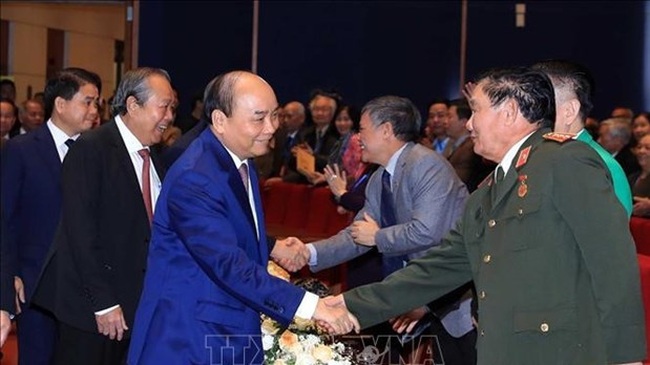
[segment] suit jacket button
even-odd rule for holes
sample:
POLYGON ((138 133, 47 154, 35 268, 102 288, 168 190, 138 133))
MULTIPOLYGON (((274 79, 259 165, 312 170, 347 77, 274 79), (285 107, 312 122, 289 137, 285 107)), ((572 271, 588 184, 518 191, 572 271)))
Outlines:
POLYGON ((496 225, 496 221, 493 219, 492 219, 488 221, 488 227, 492 228, 496 225))
POLYGON ((480 291, 478 295, 478 296, 480 299, 484 299, 486 296, 486 295, 485 291, 480 291))
POLYGON ((482 329, 480 332, 480 336, 484 336, 485 334, 485 333, 482 329))
POLYGON ((105 269, 110 271, 111 269, 112 271, 112 267, 110 265, 106 264, 104 264, 104 267, 105 269))
POLYGON ((541 332, 546 333, 549 331, 549 325, 545 322, 541 324, 540 327, 541 332))
POLYGON ((483 262, 485 263, 489 263, 491 260, 491 256, 490 254, 486 254, 483 258, 483 262))

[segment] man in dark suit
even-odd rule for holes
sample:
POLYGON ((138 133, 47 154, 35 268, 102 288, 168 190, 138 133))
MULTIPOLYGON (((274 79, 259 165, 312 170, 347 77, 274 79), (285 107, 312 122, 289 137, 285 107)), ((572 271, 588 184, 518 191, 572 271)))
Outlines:
POLYGON ((15 252, 16 288, 19 299, 15 313, 20 313, 17 319, 20 364, 45 364, 50 362, 53 356, 56 336, 56 330, 54 318, 36 308, 30 308, 25 303, 30 300, 43 264, 52 243, 59 220, 61 207, 61 188, 60 184, 61 164, 72 144, 82 132, 89 130, 98 114, 97 105, 99 98, 99 77, 95 74, 82 69, 72 68, 61 71, 47 82, 45 89, 45 101, 51 114, 48 121, 30 133, 18 136, 8 141, 2 153, 2 172, 1 183, 3 216, 7 223, 8 232, 3 243, 9 251, 15 252))
POLYGON ((446 130, 449 140, 445 147, 443 154, 449 161, 458 176, 465 184, 470 193, 474 191, 482 180, 493 170, 494 166, 484 163, 482 158, 473 151, 474 144, 465 125, 471 116, 471 110, 465 99, 457 99, 451 101, 448 109, 447 128, 446 130))
MULTIPOLYGON (((293 101, 286 104, 284 107, 283 119, 279 128, 274 135, 275 139, 275 148, 273 151, 273 167, 271 173, 271 177, 280 177, 282 181, 293 182, 303 181, 303 177, 295 170, 295 159, 293 158, 292 149, 297 145, 304 142, 304 131, 303 127, 306 117, 304 105, 297 101, 293 101)), ((271 184, 274 181, 269 179, 271 184)))
MULTIPOLYGON (((315 170, 320 172, 324 169, 328 162, 330 153, 335 145, 339 138, 339 134, 334 125, 333 121, 339 102, 339 96, 335 94, 322 91, 323 90, 315 90, 309 103, 309 108, 311 113, 313 124, 304 130, 302 140, 295 148, 302 148, 315 156, 315 170)), ((308 183, 308 179, 300 174, 296 169, 296 158, 293 156, 289 164, 291 169, 283 178, 284 181, 304 183, 308 183)))
POLYGON ((336 329, 353 329, 354 323, 339 310, 333 311, 314 295, 268 274, 267 263, 269 255, 258 181, 252 159, 268 152, 268 143, 277 128, 278 103, 271 87, 259 76, 243 71, 234 71, 217 77, 208 86, 204 104, 211 123, 188 148, 171 168, 162 190, 154 225, 145 285, 138 309, 128 364, 261 364, 263 360, 260 326, 260 311, 285 325, 295 317, 322 319, 336 329))
POLYGON ((343 304, 357 316, 363 326, 371 325, 391 316, 430 301, 472 279, 475 283, 479 302, 478 364, 609 364, 638 362, 645 358, 645 329, 637 260, 626 213, 614 194, 611 177, 601 158, 586 144, 574 141, 571 135, 547 133, 555 118, 554 92, 551 82, 543 72, 526 69, 492 71, 479 79, 470 99, 473 113, 468 125, 477 153, 499 164, 492 178, 471 195, 461 219, 442 244, 380 283, 358 288, 331 300, 343 304))
POLYGON ((625 118, 618 117, 607 119, 601 122, 599 130, 599 136, 598 143, 602 145, 607 151, 613 155, 615 159, 620 165, 624 171, 626 176, 628 176, 640 170, 640 167, 630 145, 630 141, 632 136, 631 120, 625 118))
POLYGON ((149 147, 160 141, 173 116, 173 92, 168 74, 162 69, 139 68, 127 72, 118 86, 112 107, 114 120, 86 133, 78 140, 63 164, 62 175, 63 206, 60 224, 33 299, 34 303, 54 313, 58 321, 60 338, 56 356, 56 364, 121 364, 125 362, 128 340, 143 282, 153 209, 159 193, 164 170, 155 155, 149 155, 149 147))

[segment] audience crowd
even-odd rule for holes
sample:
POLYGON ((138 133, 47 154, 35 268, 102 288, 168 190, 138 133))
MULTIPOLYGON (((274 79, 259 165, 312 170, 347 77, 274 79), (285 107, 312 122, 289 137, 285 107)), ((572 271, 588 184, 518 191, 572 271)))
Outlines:
MULTIPOLYGON (((189 310, 202 320, 217 323, 214 335, 226 333, 239 319, 219 316, 220 309, 244 319, 255 313, 317 319, 323 327, 337 334, 359 329, 359 323, 343 306, 343 299, 327 301, 315 299, 256 274, 257 283, 207 268, 207 264, 260 266, 270 258, 291 272, 308 266, 313 272, 347 262, 348 288, 362 287, 345 298, 353 304, 349 310, 367 310, 364 295, 382 295, 360 285, 387 280, 388 284, 430 288, 416 281, 440 259, 448 260, 449 278, 466 284, 444 297, 417 298, 417 309, 382 312, 381 317, 361 320, 381 324, 363 332, 375 336, 399 335, 401 340, 383 345, 400 347, 422 333, 436 335, 448 364, 481 364, 486 348, 474 349, 487 335, 480 325, 493 307, 476 286, 485 270, 463 262, 454 241, 473 233, 479 238, 496 223, 492 220, 474 232, 458 223, 486 215, 471 198, 500 181, 499 170, 513 145, 497 145, 502 152, 496 159, 489 143, 496 145, 503 137, 479 124, 491 109, 500 108, 492 119, 523 128, 517 138, 545 139, 564 144, 585 142, 593 152, 576 150, 600 161, 594 182, 578 177, 565 183, 602 185, 620 206, 599 205, 615 212, 650 219, 650 112, 617 105, 608 116, 591 116, 593 81, 584 67, 565 61, 543 61, 525 69, 555 91, 549 104, 527 105, 529 100, 546 101, 532 90, 528 102, 523 95, 510 94, 498 71, 467 85, 462 94, 451 100, 434 96, 429 104, 417 106, 407 99, 393 96, 375 98, 363 107, 352 105, 338 91, 315 89, 306 100, 277 101, 271 87, 263 79, 246 72, 227 73, 208 83, 204 94, 189 98, 190 114, 177 116, 176 111, 181 100, 168 74, 162 69, 141 68, 127 72, 110 100, 101 99, 101 79, 90 70, 68 67, 46 82, 44 93, 19 101, 11 80, 0 80, 0 123, 2 258, 0 345, 4 342, 15 319, 20 364, 125 364, 131 343, 130 365, 152 363, 175 341, 182 343, 168 326, 189 310), (333 237, 307 244, 293 236, 280 241, 266 235, 259 199, 260 190, 272 191, 277 184, 301 184, 328 188, 339 213, 351 216, 350 226, 333 237), (215 250, 219 262, 200 258, 212 251, 184 242, 197 265, 160 258, 180 248, 164 244, 203 239, 196 230, 212 230, 215 219, 221 219, 219 239, 234 240, 233 248, 215 250), (195 309, 160 300, 174 297, 164 285, 171 269, 151 261, 154 247, 158 258, 183 267, 176 291, 190 284, 204 296, 195 309), (233 220, 231 198, 203 187, 218 180, 248 207, 240 217, 250 219, 253 235, 242 238, 240 231, 251 228, 233 220), (282 299, 255 299, 226 287, 237 283, 264 294, 272 288, 288 295, 282 299), (246 190, 232 189, 233 180, 213 175, 210 169, 241 175, 246 190), (268 241, 259 252, 236 240, 268 241), (161 317, 159 312, 174 307, 179 317, 161 317), (154 343, 150 336, 163 332, 167 342, 154 343), (189 214, 204 214, 213 221, 192 220, 189 214), (201 270, 208 272, 205 284, 194 278, 201 270), (218 154, 214 161, 201 156, 202 151, 218 154), (236 172, 238 163, 255 171, 236 172), (549 121, 530 119, 528 115, 541 115, 549 121), (260 108, 249 116, 241 114, 254 107, 260 108), (218 202, 203 200, 212 193, 218 202), (427 108, 422 118, 417 107, 427 108)), ((537 194, 534 171, 516 176, 519 198, 537 194)), ((535 144, 512 161, 513 168, 540 166, 535 144)), ((602 352, 613 361, 641 361, 635 348, 627 358, 622 346, 616 354, 602 352)), ((520 217, 547 204, 539 201, 511 213, 520 217)), ((202 355, 165 354, 204 363, 202 355)), ((547 152, 562 165, 563 151, 547 152)), ((491 262, 490 247, 482 258, 483 265, 491 262)), ((516 70, 512 79, 527 87, 516 70)), ((566 218, 568 227, 583 221, 566 218)), ((381 296, 381 305, 394 302, 381 296)), ((186 350, 205 348, 207 342, 186 350)))

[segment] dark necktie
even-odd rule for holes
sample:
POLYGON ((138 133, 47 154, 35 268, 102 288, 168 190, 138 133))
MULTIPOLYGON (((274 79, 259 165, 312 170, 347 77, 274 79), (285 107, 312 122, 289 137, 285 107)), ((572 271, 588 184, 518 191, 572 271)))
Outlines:
POLYGON ((322 146, 323 135, 323 131, 316 131, 316 141, 314 149, 314 153, 319 153, 322 146))
POLYGON ((503 168, 500 166, 498 166, 496 172, 496 182, 498 183, 502 181, 503 181, 505 174, 503 168))
POLYGON ((145 206, 150 225, 153 217, 153 211, 151 194, 150 177, 150 165, 151 163, 149 150, 145 148, 138 151, 143 160, 142 179, 142 191, 143 199, 145 206))
POLYGON ((286 164, 288 162, 290 157, 291 157, 291 150, 293 146, 293 142, 295 137, 287 136, 283 152, 283 160, 286 164))
MULTIPOLYGON (((397 223, 395 215, 393 196, 391 186, 391 174, 385 169, 382 175, 382 187, 380 212, 381 216, 381 227, 383 228, 391 226, 397 223)), ((403 261, 405 260, 405 256, 390 256, 382 255, 382 267, 384 278, 393 272, 403 267, 403 261)))
POLYGON ((246 163, 244 162, 239 168, 238 170, 243 183, 243 185, 247 193, 248 193, 249 185, 249 178, 248 167, 246 163))
POLYGON ((493 186, 491 188, 491 198, 493 203, 495 203, 498 195, 498 190, 500 186, 500 181, 501 183, 504 179, 505 175, 503 168, 499 165, 496 170, 493 186))
POLYGON ((75 140, 70 138, 71 139, 66 140, 65 143, 68 147, 69 148, 73 147, 72 146, 75 142, 75 140))

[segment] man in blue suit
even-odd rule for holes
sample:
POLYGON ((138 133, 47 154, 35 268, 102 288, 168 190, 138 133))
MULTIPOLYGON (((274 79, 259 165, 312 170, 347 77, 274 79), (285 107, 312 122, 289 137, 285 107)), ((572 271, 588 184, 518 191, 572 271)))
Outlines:
POLYGON ((20 298, 14 312, 21 314, 17 317, 19 356, 19 364, 48 364, 52 360, 56 335, 55 321, 52 317, 37 309, 28 307, 25 303, 31 299, 40 271, 53 239, 59 219, 61 207, 61 192, 60 179, 62 162, 72 144, 82 132, 89 130, 98 112, 97 107, 99 98, 100 80, 96 74, 79 68, 70 68, 62 71, 47 82, 44 96, 47 113, 52 116, 45 124, 30 133, 13 138, 7 142, 2 153, 2 175, 1 179, 2 203, 2 215, 6 222, 8 233, 3 235, 3 252, 10 252, 15 258, 16 295, 20 298))
POLYGON ((278 104, 272 88, 261 78, 248 72, 235 71, 217 77, 208 86, 205 101, 205 114, 210 117, 210 125, 197 138, 171 168, 163 185, 155 214, 144 289, 137 311, 128 364, 262 364, 263 358, 260 330, 260 312, 286 325, 295 317, 320 320, 332 330, 356 327, 356 321, 338 308, 328 307, 318 297, 268 274, 266 268, 269 255, 258 183, 252 159, 268 152, 268 143, 278 126, 278 104))

